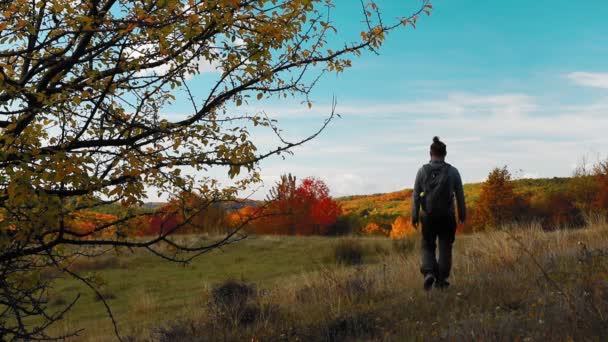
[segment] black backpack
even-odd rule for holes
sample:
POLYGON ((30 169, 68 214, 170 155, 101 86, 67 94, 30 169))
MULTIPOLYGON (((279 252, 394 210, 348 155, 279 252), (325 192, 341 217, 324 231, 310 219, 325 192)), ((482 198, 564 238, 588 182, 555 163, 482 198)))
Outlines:
POLYGON ((446 216, 450 215, 452 196, 448 176, 451 165, 444 163, 439 164, 428 164, 423 167, 424 175, 423 180, 421 198, 422 196, 422 208, 426 215, 435 217, 446 216))

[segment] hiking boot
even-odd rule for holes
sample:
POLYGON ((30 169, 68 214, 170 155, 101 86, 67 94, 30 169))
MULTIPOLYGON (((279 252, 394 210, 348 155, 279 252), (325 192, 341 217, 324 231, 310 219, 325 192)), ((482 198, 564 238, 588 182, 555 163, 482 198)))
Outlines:
POLYGON ((447 289, 450 285, 450 283, 446 280, 437 280, 435 283, 435 288, 440 289, 447 289))
POLYGON ((436 280, 434 275, 432 274, 427 274, 424 279, 424 283, 423 285, 425 290, 428 291, 431 289, 435 281, 436 280))

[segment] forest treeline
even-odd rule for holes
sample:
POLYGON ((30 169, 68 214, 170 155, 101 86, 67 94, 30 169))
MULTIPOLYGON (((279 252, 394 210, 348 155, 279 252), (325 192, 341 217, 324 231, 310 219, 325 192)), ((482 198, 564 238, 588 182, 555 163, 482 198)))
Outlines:
MULTIPOLYGON (((328 187, 323 180, 311 177, 300 180, 291 175, 284 175, 271 190, 266 200, 207 205, 206 201, 194 194, 182 194, 179 199, 147 210, 149 214, 131 223, 132 229, 125 230, 134 235, 152 235, 169 232, 178 227, 177 233, 187 234, 206 233, 213 234, 230 232, 237 228, 251 234, 290 235, 343 235, 352 234, 388 236, 392 238, 404 237, 414 232, 410 219, 411 189, 385 194, 332 198, 328 187)), ((484 183, 465 185, 468 213, 467 224, 457 227, 460 234, 498 229, 513 224, 537 223, 545 230, 582 227, 590 215, 605 215, 608 208, 608 160, 589 168, 579 167, 572 177, 545 179, 514 179, 507 166, 492 169, 484 183)), ((69 223, 84 232, 116 219, 111 208, 105 208, 100 212, 83 212, 69 223)))

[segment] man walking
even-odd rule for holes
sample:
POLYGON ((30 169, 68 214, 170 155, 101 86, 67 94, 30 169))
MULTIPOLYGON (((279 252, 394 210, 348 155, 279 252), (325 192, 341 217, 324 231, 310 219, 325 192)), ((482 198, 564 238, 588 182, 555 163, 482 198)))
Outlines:
POLYGON ((422 211, 422 256, 421 271, 424 276, 424 289, 428 291, 434 286, 443 290, 449 286, 448 278, 450 274, 452 262, 452 246, 454 242, 457 225, 454 198, 456 199, 458 210, 458 220, 463 225, 466 218, 466 212, 463 187, 460 175, 456 168, 445 162, 447 151, 446 146, 438 137, 434 137, 433 142, 430 147, 430 162, 419 169, 416 178, 413 192, 412 211, 412 225, 417 229, 420 217, 420 211, 422 211), (439 247, 439 256, 437 261, 436 254, 437 243, 439 247))

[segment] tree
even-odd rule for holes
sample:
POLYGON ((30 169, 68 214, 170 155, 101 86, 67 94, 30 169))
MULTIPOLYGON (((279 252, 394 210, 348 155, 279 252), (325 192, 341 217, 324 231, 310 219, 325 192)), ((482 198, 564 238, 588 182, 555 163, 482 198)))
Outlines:
POLYGON ((299 231, 305 234, 326 235, 330 227, 336 223, 338 217, 342 212, 340 205, 330 196, 328 186, 320 179, 311 177, 303 180, 300 186, 297 190, 297 197, 301 199, 302 207, 308 211, 308 220, 303 220, 297 223, 301 228, 299 231))
POLYGON ((595 207, 597 198, 600 191, 600 184, 598 176, 598 165, 592 166, 589 162, 587 157, 582 157, 574 171, 567 190, 574 201, 576 206, 581 210, 586 213, 597 210, 595 207))
POLYGON ((157 235, 163 231, 169 231, 174 230, 179 226, 175 234, 219 233, 225 233, 228 225, 226 212, 222 203, 216 203, 212 205, 207 205, 207 201, 201 198, 197 194, 191 193, 185 193, 180 195, 178 199, 174 199, 165 205, 157 209, 154 215, 141 222, 147 229, 135 231, 141 235, 157 235))
POLYGON ((322 180, 314 178, 305 178, 298 186, 295 177, 290 174, 281 176, 280 180, 270 192, 264 207, 260 208, 260 214, 263 218, 254 222, 250 228, 255 232, 259 234, 304 235, 324 235, 328 234, 342 212, 340 205, 330 197, 328 187, 322 180))
POLYGON ((511 175, 506 166, 494 169, 489 173, 488 178, 483 184, 477 205, 474 211, 473 224, 476 228, 483 229, 490 227, 496 228, 502 224, 517 221, 518 211, 517 209, 522 207, 522 199, 515 194, 511 175))
POLYGON ((45 329, 63 316, 64 311, 50 313, 42 297, 50 281, 36 276, 36 270, 52 267, 81 281, 95 291, 94 283, 69 269, 70 260, 87 253, 87 247, 140 248, 160 255, 154 245, 164 241, 189 256, 161 255, 178 263, 239 238, 236 230, 212 245, 181 245, 170 238, 183 224, 145 240, 130 238, 131 223, 149 214, 136 209, 151 189, 165 195, 197 191, 207 204, 234 199, 238 191, 259 180, 258 161, 285 152, 317 136, 333 118, 333 110, 319 131, 300 141, 288 142, 281 138, 282 145, 273 150, 259 151, 251 139, 252 126, 269 127, 281 137, 277 124, 262 114, 239 114, 233 109, 271 97, 301 96, 310 106, 309 94, 318 77, 308 72, 342 72, 351 65, 349 58, 366 50, 377 51, 388 32, 404 25, 415 25, 419 15, 432 6, 425 0, 415 14, 387 22, 375 3, 364 5, 364 28, 358 41, 336 45, 329 42, 336 29, 331 23, 332 1, 320 0, 30 0, 0 1, 0 216, 0 335, 4 339, 25 339, 46 338, 45 329), (66 223, 80 212, 116 202, 125 210, 112 222, 106 222, 85 233, 70 228, 66 223), (185 166, 203 174, 211 168, 221 167, 235 181, 233 186, 221 186, 213 177, 194 177, 182 171, 185 166), (161 115, 175 101, 192 103, 192 111, 183 116, 161 115), (191 90, 192 81, 207 67, 219 72, 204 75, 208 88, 191 90))

